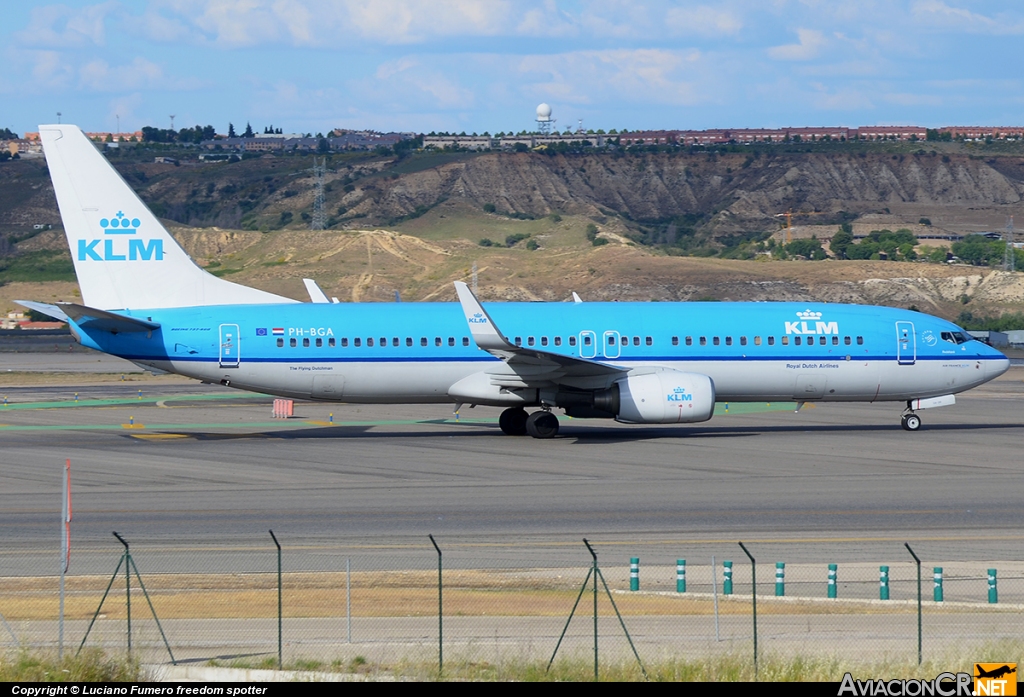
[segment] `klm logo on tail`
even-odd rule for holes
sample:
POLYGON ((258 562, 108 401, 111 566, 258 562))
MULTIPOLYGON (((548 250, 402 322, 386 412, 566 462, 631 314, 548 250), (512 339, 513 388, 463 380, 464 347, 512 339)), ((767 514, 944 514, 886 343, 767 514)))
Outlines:
POLYGON ((137 235, 141 222, 138 218, 129 219, 119 210, 116 215, 110 219, 104 218, 100 220, 100 225, 103 230, 104 237, 90 240, 78 240, 77 257, 78 261, 162 261, 164 256, 163 239, 146 240, 121 236, 137 235))

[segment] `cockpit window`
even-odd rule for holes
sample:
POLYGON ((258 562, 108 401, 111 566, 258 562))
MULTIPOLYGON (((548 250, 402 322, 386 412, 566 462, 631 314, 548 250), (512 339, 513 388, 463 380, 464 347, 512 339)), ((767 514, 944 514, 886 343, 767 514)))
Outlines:
POLYGON ((958 332, 941 332, 941 337, 943 340, 957 345, 967 343, 975 338, 965 332, 956 331, 958 332))

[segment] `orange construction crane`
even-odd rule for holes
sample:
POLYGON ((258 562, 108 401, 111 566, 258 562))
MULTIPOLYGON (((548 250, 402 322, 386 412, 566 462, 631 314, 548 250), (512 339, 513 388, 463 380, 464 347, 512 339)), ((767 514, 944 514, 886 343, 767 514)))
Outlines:
POLYGON ((777 218, 784 217, 786 218, 786 233, 785 244, 789 244, 792 240, 792 219, 793 215, 824 215, 829 214, 828 212, 818 211, 801 211, 793 212, 791 209, 784 213, 778 214, 772 216, 777 218))

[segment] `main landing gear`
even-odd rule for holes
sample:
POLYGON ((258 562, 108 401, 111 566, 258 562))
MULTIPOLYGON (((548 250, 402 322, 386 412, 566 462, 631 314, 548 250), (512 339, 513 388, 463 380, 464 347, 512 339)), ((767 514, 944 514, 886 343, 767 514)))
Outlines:
POLYGON ((921 420, 919 416, 912 411, 907 411, 902 414, 901 419, 901 425, 904 430, 911 431, 917 431, 921 426, 921 420))
POLYGON ((502 412, 499 418, 499 425, 504 434, 517 436, 526 435, 541 439, 552 438, 557 435, 559 428, 558 418, 549 411, 541 410, 528 415, 523 408, 515 407, 506 409, 502 412))

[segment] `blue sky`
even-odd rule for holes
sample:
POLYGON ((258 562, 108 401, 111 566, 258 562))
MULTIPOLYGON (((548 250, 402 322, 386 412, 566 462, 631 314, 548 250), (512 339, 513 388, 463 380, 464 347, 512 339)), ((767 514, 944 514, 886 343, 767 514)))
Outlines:
POLYGON ((167 127, 172 113, 177 127, 208 123, 225 133, 228 122, 315 132, 337 127, 389 130, 509 131, 531 128, 536 104, 551 103, 559 126, 617 129, 913 124, 924 125, 1024 125, 1024 3, 975 0, 728 0, 687 2, 526 0, 522 2, 451 0, 173 0, 84 2, 7 4, 0 34, 0 124, 21 133, 61 118, 91 130, 125 130, 151 125, 167 127))

